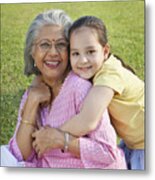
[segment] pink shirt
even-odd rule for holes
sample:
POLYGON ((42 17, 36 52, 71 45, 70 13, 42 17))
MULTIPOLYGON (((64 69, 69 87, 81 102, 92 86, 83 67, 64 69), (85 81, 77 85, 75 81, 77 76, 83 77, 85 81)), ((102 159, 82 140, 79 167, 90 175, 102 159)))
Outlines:
MULTIPOLYGON (((81 159, 77 158, 72 154, 68 152, 64 153, 59 149, 52 150, 44 155, 41 159, 38 159, 34 151, 31 156, 25 164, 28 167, 39 167, 62 168, 88 168, 111 169, 126 169, 126 165, 124 155, 122 151, 117 147, 116 140, 116 135, 114 130, 111 124, 107 111, 103 115, 102 119, 99 124, 95 131, 91 132, 87 136, 79 138, 80 150, 81 159)), ((43 108, 41 112, 41 117, 42 125, 49 125, 52 127, 59 127, 67 120, 71 118, 76 114, 80 112, 80 109, 85 98, 91 87, 91 83, 79 77, 72 72, 70 72, 65 81, 58 95, 53 102, 50 112, 48 112, 47 108, 43 108)), ((21 110, 27 98, 27 92, 25 92, 22 99, 19 112, 18 121, 15 133, 10 142, 10 150, 19 161, 23 161, 23 158, 16 141, 16 132, 18 128, 21 118, 21 110)))

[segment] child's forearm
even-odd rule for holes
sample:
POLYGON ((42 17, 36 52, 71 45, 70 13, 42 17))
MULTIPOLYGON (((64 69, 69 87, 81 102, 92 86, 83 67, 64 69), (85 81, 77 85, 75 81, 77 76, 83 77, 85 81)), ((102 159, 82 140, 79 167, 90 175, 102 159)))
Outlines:
POLYGON ((77 137, 83 136, 89 133, 92 129, 90 126, 91 125, 84 120, 83 119, 81 114, 77 114, 79 115, 76 115, 71 119, 65 122, 60 128, 62 130, 68 132, 73 135, 77 137))
POLYGON ((96 88, 96 86, 92 88, 85 100, 82 108, 80 113, 76 115, 72 118, 64 123, 60 128, 62 130, 68 132, 73 135, 78 137, 83 136, 96 129, 103 115, 103 113, 108 106, 114 94, 113 90, 110 89, 106 87, 97 86, 96 88))

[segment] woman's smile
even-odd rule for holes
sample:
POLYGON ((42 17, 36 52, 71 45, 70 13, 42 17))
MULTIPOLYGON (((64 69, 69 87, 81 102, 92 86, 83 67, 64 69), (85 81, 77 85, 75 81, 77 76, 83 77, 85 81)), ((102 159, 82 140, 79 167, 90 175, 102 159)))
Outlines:
POLYGON ((45 60, 44 62, 45 66, 51 69, 55 69, 58 68, 59 64, 60 66, 61 61, 59 60, 53 60, 55 61, 51 60, 45 60))
POLYGON ((37 67, 40 71, 41 73, 44 77, 44 79, 52 79, 52 81, 57 81, 57 80, 62 78, 62 77, 66 71, 68 64, 68 53, 66 44, 67 44, 63 34, 62 32, 62 28, 63 27, 59 26, 49 25, 51 26, 46 26, 42 28, 39 32, 37 42, 39 42, 35 44, 36 46, 34 47, 33 56, 34 59, 37 67), (58 49, 59 46, 59 51, 58 49))

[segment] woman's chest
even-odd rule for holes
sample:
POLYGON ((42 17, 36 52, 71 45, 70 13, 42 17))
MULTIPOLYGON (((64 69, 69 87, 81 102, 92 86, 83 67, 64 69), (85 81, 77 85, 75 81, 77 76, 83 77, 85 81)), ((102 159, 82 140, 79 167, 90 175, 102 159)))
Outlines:
POLYGON ((64 122, 70 119, 76 114, 77 114, 76 102, 73 93, 67 94, 69 93, 61 93, 53 102, 50 108, 51 109, 47 108, 42 109, 41 114, 40 112, 40 117, 43 126, 48 125, 52 126, 53 127, 57 127, 61 126, 64 122))

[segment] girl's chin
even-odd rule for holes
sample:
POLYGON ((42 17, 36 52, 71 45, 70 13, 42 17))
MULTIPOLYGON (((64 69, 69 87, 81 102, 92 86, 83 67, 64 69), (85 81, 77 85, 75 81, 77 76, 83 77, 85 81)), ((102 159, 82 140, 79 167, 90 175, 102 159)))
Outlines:
POLYGON ((90 79, 93 77, 93 73, 89 71, 86 72, 81 70, 79 71, 75 71, 75 73, 79 75, 81 78, 89 80, 90 79))
POLYGON ((79 76, 84 79, 88 80, 93 76, 86 75, 82 75, 80 74, 79 76))

